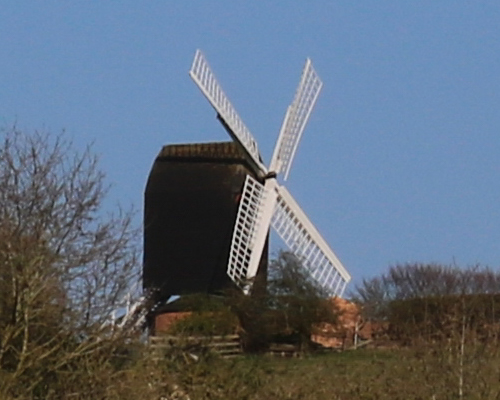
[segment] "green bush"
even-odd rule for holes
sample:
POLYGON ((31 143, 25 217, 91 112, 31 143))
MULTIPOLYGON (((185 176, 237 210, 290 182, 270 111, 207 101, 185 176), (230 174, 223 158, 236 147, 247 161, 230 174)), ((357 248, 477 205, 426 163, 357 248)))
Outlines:
POLYGON ((175 335, 194 336, 206 336, 227 335, 236 333, 239 325, 237 317, 231 310, 227 303, 226 298, 200 294, 196 295, 186 296, 179 300, 178 307, 184 311, 191 311, 190 315, 179 319, 173 323, 168 332, 175 335))

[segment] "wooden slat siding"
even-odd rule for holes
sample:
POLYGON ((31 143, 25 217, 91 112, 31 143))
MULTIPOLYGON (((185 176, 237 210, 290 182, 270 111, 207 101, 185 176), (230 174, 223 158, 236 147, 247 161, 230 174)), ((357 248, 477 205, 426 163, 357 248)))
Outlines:
POLYGON ((240 343, 240 339, 238 335, 204 337, 194 336, 180 337, 167 335, 163 336, 151 336, 149 339, 151 349, 154 350, 168 349, 176 346, 189 345, 199 345, 217 353, 224 357, 231 357, 243 354, 242 353, 242 348, 240 343))

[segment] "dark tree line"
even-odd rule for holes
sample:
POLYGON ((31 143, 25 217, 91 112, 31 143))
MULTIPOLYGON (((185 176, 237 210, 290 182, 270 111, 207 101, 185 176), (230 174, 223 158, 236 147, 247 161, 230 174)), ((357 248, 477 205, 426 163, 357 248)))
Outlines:
POLYGON ((500 273, 489 268, 478 266, 463 268, 433 264, 404 264, 390 267, 388 271, 380 276, 365 280, 355 288, 353 299, 362 305, 365 318, 373 320, 384 321, 392 338, 411 340, 427 336, 446 335, 455 328, 449 321, 459 315, 466 315, 468 327, 480 331, 493 326, 500 317, 500 273))
POLYGON ((421 365, 422 382, 433 380, 431 375, 439 371, 441 377, 439 390, 455 398, 497 398, 498 366, 500 358, 500 272, 485 267, 475 266, 464 268, 434 264, 405 264, 392 267, 385 274, 365 281, 355 289, 353 297, 362 307, 365 318, 378 321, 384 325, 386 337, 393 342, 415 350, 421 365))

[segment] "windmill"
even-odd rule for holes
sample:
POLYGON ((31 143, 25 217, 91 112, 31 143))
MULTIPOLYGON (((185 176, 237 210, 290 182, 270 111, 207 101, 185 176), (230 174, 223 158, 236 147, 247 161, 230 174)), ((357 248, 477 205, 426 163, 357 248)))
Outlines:
POLYGON ((250 292, 253 281, 257 273, 271 225, 315 281, 331 295, 341 296, 351 276, 284 186, 279 184, 277 179, 280 174, 286 181, 300 139, 322 86, 322 82, 313 67, 310 59, 307 60, 293 101, 287 110, 269 168, 264 165, 258 150, 257 142, 243 122, 220 86, 202 52, 197 50, 189 74, 213 107, 217 113, 217 117, 234 141, 245 155, 256 178, 248 174, 243 187, 230 246, 227 273, 231 280, 246 293, 250 292))

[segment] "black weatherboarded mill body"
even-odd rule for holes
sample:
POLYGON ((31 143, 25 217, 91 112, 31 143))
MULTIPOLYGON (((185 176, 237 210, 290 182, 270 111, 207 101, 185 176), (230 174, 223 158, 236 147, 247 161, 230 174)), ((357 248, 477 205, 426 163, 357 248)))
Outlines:
MULTIPOLYGON (((156 302, 166 302, 171 296, 198 293, 216 294, 233 285, 226 273, 230 246, 240 197, 246 174, 254 175, 248 164, 244 154, 233 142, 171 145, 162 148, 154 163, 148 179, 145 192, 143 285, 146 292, 153 293, 156 302)), ((260 274, 267 270, 267 246, 261 260, 260 274)))

